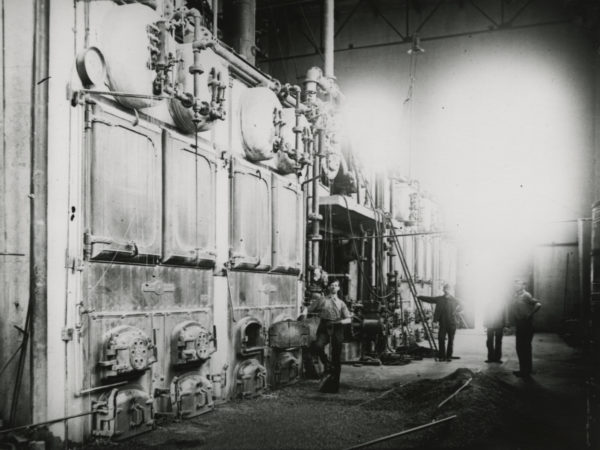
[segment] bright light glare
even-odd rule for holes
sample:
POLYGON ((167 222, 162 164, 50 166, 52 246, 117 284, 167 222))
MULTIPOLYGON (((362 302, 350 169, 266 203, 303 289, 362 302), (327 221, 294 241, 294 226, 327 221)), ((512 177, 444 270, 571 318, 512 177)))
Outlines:
MULTIPOLYGON (((458 67, 454 77, 430 82, 438 87, 430 94, 435 101, 420 110, 420 114, 427 116, 426 126, 432 133, 421 132, 417 138, 416 167, 417 177, 437 195, 445 209, 448 228, 458 234, 463 259, 460 269, 465 281, 461 291, 468 301, 484 305, 506 300, 506 289, 515 277, 528 277, 532 247, 551 237, 543 235, 547 222, 580 217, 587 178, 585 156, 590 144, 582 92, 576 90, 570 74, 536 54, 504 55, 494 54, 477 64, 458 67)), ((484 308, 480 308, 477 321, 480 326, 484 308)))
POLYGON ((346 99, 342 113, 346 133, 358 158, 366 169, 384 172, 390 168, 404 169, 406 154, 402 150, 402 144, 405 140, 405 120, 403 120, 401 102, 395 99, 382 89, 371 88, 367 90, 346 93, 346 99))
MULTIPOLYGON (((581 217, 587 207, 586 184, 589 180, 590 150, 593 145, 590 127, 588 96, 566 64, 562 65, 537 48, 520 45, 519 51, 510 50, 480 53, 473 57, 455 61, 450 70, 427 73, 427 63, 420 64, 417 76, 418 89, 413 100, 411 117, 401 95, 402 87, 392 94, 370 84, 364 91, 347 92, 346 128, 354 149, 365 166, 376 171, 395 167, 405 175, 409 174, 435 195, 444 210, 447 229, 457 235, 461 260, 459 270, 464 285, 457 287, 465 301, 481 305, 507 300, 514 278, 529 276, 532 247, 552 237, 544 236, 545 224, 551 221, 581 217), (409 139, 412 156, 408 157, 409 139)), ((480 326, 484 308, 479 308, 477 321, 480 326)))

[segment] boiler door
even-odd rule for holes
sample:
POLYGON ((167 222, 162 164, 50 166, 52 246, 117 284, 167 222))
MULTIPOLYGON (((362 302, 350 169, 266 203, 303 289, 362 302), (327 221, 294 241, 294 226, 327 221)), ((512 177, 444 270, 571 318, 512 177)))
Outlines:
POLYGON ((132 387, 121 389, 114 389, 109 393, 106 392, 102 394, 96 403, 97 414, 95 415, 93 435, 98 436, 110 437, 114 440, 122 440, 152 430, 154 425, 153 414, 153 402, 150 396, 138 387, 132 387))
POLYGON ((248 359, 240 363, 235 370, 236 384, 236 392, 239 397, 246 398, 255 397, 263 393, 267 386, 266 379, 267 373, 265 367, 259 363, 259 361, 255 359, 248 359))

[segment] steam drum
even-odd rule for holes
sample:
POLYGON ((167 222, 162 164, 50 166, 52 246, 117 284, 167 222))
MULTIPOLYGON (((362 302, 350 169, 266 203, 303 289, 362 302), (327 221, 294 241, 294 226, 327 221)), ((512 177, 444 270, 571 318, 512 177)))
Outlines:
POLYGON ((267 160, 274 157, 274 146, 277 136, 277 132, 275 123, 281 115, 282 107, 276 95, 269 89, 265 87, 247 88, 242 94, 240 100, 240 111, 241 129, 245 154, 247 159, 253 162, 267 160))
MULTIPOLYGON (((207 49, 200 52, 200 64, 205 72, 199 75, 200 79, 199 88, 199 100, 210 104, 212 95, 209 82, 216 74, 220 74, 221 82, 228 83, 228 74, 219 57, 211 50, 211 49, 207 49)), ((173 70, 173 79, 174 83, 181 93, 186 93, 193 94, 194 85, 193 76, 189 71, 189 67, 194 64, 194 57, 192 43, 180 45, 176 53, 178 61, 173 70)), ((204 116, 200 116, 200 120, 197 131, 196 126, 193 121, 194 115, 193 109, 184 107, 180 101, 174 98, 169 101, 169 111, 178 128, 189 134, 199 131, 206 131, 210 129, 214 123, 204 116)))
MULTIPOLYGON (((153 92, 153 83, 156 73, 148 67, 152 56, 148 48, 151 43, 147 29, 148 25, 155 23, 161 19, 158 13, 149 7, 141 4, 130 4, 112 8, 105 16, 99 33, 99 47, 106 61, 109 87, 111 91, 151 96, 153 92)), ((117 101, 127 108, 140 109, 152 106, 158 101, 144 98, 115 97, 117 101)), ((170 42, 170 47, 174 47, 174 42, 170 42)))

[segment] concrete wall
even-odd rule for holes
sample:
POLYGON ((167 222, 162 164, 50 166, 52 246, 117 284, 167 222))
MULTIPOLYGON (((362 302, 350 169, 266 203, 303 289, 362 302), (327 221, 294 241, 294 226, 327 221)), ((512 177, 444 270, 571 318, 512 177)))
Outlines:
MULTIPOLYGON (((0 23, 3 49, 0 64, 0 94, 1 98, 0 119, 1 128, 0 154, 0 367, 4 367, 13 353, 17 351, 23 339, 23 335, 16 327, 24 328, 30 296, 30 221, 31 145, 32 123, 31 117, 32 99, 33 28, 34 14, 33 2, 17 2, 3 1, 0 23)), ((18 353, 0 378, 0 410, 0 417, 8 422, 19 357, 18 353)), ((17 413, 20 422, 31 421, 30 403, 29 363, 26 361, 17 413)))

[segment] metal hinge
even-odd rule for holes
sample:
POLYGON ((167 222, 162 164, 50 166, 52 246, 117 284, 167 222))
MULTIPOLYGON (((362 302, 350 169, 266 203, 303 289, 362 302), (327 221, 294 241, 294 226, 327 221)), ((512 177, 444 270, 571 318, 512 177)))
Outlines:
POLYGON ((74 340, 73 339, 74 330, 73 328, 63 327, 61 331, 61 339, 66 342, 74 340))

